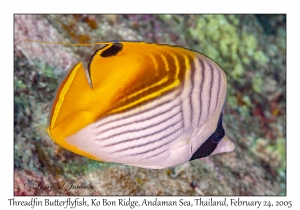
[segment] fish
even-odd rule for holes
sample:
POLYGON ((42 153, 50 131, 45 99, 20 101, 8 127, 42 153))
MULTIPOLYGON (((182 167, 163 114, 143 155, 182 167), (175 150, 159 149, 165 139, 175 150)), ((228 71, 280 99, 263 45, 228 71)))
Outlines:
POLYGON ((234 151, 234 145, 227 136, 223 127, 223 117, 227 91, 227 82, 226 75, 222 68, 211 59, 197 51, 178 46, 138 41, 114 41, 95 43, 101 45, 92 55, 86 69, 83 62, 78 62, 67 74, 57 89, 50 114, 47 131, 50 137, 60 146, 72 152, 98 161, 115 163, 153 169, 162 169, 176 166, 197 159, 220 153, 234 151))

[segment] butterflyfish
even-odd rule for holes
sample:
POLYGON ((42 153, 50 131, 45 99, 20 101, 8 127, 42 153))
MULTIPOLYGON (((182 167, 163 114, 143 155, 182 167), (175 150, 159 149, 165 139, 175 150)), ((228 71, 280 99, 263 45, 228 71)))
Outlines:
POLYGON ((234 145, 225 134, 222 122, 226 97, 227 84, 225 72, 213 60, 198 52, 181 47, 143 42, 123 41, 112 41, 110 42, 101 42, 102 46, 91 57, 86 71, 82 62, 77 63, 69 72, 62 82, 57 91, 50 115, 50 122, 47 130, 51 138, 60 146, 75 153, 98 161, 111 162, 153 169, 160 169, 175 166, 196 159, 219 153, 234 151, 234 145))

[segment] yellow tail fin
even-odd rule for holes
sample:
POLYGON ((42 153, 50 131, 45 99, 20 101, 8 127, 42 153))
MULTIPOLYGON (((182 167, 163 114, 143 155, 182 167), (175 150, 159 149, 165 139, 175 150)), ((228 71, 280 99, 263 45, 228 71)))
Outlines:
POLYGON ((84 109, 87 101, 86 98, 91 90, 92 90, 89 84, 85 73, 84 68, 81 62, 77 63, 63 81, 57 91, 55 100, 54 101, 50 118, 50 124, 49 128, 52 130, 53 129, 60 124, 65 120, 71 116, 84 109))
POLYGON ((100 159, 80 149, 73 145, 69 144, 66 140, 67 137, 75 133, 82 128, 88 124, 95 119, 91 115, 87 109, 89 99, 94 93, 88 82, 88 79, 85 73, 84 68, 81 62, 77 63, 63 81, 59 87, 57 91, 56 96, 54 100, 52 109, 50 117, 50 124, 47 130, 51 138, 58 144, 64 148, 69 150, 73 152, 96 160, 101 161, 100 159))

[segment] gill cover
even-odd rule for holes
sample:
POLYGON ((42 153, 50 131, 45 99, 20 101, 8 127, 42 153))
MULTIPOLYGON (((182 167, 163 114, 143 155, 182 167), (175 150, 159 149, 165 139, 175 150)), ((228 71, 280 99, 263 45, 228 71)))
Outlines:
POLYGON ((207 57, 197 52, 180 47, 140 42, 106 42, 101 44, 106 44, 92 55, 86 73, 81 62, 74 66, 59 87, 55 98, 50 116, 49 134, 56 143, 73 152, 96 160, 120 163, 148 168, 164 168, 174 166, 195 159, 219 153, 232 151, 235 147, 226 136, 222 124, 223 109, 225 101, 227 84, 225 73, 217 64, 207 57))

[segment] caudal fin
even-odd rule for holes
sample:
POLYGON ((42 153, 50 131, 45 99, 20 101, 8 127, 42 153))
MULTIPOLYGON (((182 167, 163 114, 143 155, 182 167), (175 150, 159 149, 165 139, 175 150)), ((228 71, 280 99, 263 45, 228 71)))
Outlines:
POLYGON ((65 120, 74 114, 82 110, 86 104, 85 96, 92 91, 85 73, 84 68, 81 62, 76 64, 63 81, 57 91, 56 96, 54 100, 52 109, 50 117, 50 121, 49 130, 53 129, 65 120))

